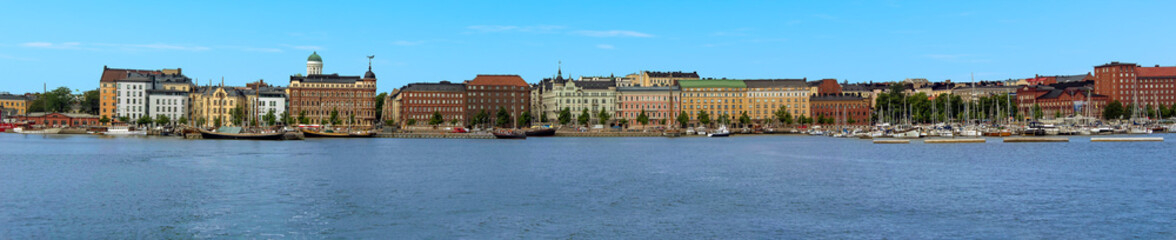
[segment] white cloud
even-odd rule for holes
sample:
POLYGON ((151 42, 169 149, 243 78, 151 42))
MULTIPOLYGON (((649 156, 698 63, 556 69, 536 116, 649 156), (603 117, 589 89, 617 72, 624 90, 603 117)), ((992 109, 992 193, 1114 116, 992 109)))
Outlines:
POLYGON ((608 49, 610 50, 615 48, 616 47, 610 44, 599 44, 595 46, 600 49, 608 49))
POLYGON ((400 40, 392 42, 393 45, 400 46, 411 46, 420 45, 425 43, 425 41, 411 41, 403 40, 400 40))
POLYGON ((55 49, 78 49, 81 44, 77 42, 54 43, 46 42, 29 42, 21 44, 21 46, 28 47, 38 48, 55 49))
POLYGON ((572 31, 571 34, 592 37, 639 37, 644 38, 653 37, 653 35, 645 33, 633 31, 625 30, 606 30, 602 31, 584 30, 580 30, 576 31, 572 31))

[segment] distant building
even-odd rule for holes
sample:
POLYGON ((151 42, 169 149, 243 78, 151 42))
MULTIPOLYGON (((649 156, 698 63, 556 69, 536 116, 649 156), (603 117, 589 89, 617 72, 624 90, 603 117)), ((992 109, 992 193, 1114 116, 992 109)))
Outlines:
POLYGON ((644 126, 652 126, 669 127, 677 124, 676 119, 680 113, 681 93, 681 89, 677 86, 667 86, 663 87, 616 87, 618 112, 619 113, 615 114, 617 119, 627 119, 630 126, 642 126, 637 120, 643 110, 650 121, 644 126))
POLYGON ((817 94, 838 94, 842 93, 841 86, 836 79, 823 79, 818 81, 813 82, 817 88, 817 94))
POLYGON ((1047 85, 1029 85, 1019 87, 1016 91, 1016 97, 1018 112, 1027 119, 1033 118, 1033 106, 1039 106, 1042 110, 1043 118, 1052 119, 1059 113, 1063 116, 1081 116, 1097 118, 1101 118, 1101 114, 1106 105, 1111 100, 1108 96, 1094 93, 1093 89, 1094 81, 1089 81, 1058 83, 1047 85))
POLYGON ((284 123, 281 117, 286 111, 287 103, 286 89, 281 87, 275 87, 267 85, 263 84, 247 84, 247 87, 241 90, 249 107, 247 109, 249 115, 248 120, 256 120, 258 124, 262 125, 266 124, 265 118, 270 112, 274 113, 275 123, 284 123))
POLYGON ((554 79, 544 79, 537 85, 541 88, 543 108, 541 115, 545 115, 550 122, 558 122, 558 114, 565 108, 570 111, 570 115, 573 123, 585 110, 589 111, 591 122, 597 123, 601 110, 610 114, 612 119, 618 119, 622 117, 617 115, 617 94, 615 78, 597 77, 582 78, 578 80, 564 79, 559 75, 554 79))
POLYGON ((680 85, 682 93, 682 110, 686 111, 690 116, 690 126, 700 126, 698 117, 700 112, 706 112, 712 122, 718 122, 721 115, 726 114, 731 117, 731 122, 735 123, 740 114, 746 111, 746 103, 747 85, 742 80, 679 80, 678 83, 680 85))
POLYGON ((698 72, 680 72, 682 71, 670 72, 642 71, 635 74, 630 74, 622 78, 618 85, 619 86, 629 87, 634 86, 654 87, 659 86, 675 86, 678 80, 697 80, 701 79, 697 73, 698 72))
POLYGON ((307 58, 307 75, 294 75, 290 77, 290 83, 288 87, 289 107, 292 116, 304 115, 310 120, 309 124, 318 124, 327 125, 330 121, 331 112, 337 112, 337 125, 357 127, 370 127, 374 125, 375 120, 376 75, 372 72, 370 62, 368 71, 362 76, 341 76, 337 74, 322 74, 323 66, 322 58, 315 52, 307 58))
POLYGON ((814 118, 832 118, 835 125, 870 125, 871 111, 870 99, 856 94, 817 94, 810 97, 811 109, 814 118))
POLYGON ((772 120, 776 120, 775 112, 782 106, 795 118, 809 115, 809 101, 810 89, 805 79, 774 79, 772 80, 743 80, 747 87, 748 109, 748 114, 752 119, 762 123, 766 123, 772 120))
MULTIPOLYGON (((474 115, 481 111, 487 111, 493 120, 499 109, 505 109, 510 116, 512 123, 508 126, 515 126, 517 122, 517 118, 524 112, 528 112, 530 107, 530 85, 518 75, 477 75, 474 79, 465 82, 466 90, 466 109, 465 119, 472 119, 474 115)), ((539 116, 533 116, 534 119, 539 116)))
POLYGON ((52 113, 37 112, 33 113, 29 113, 26 115, 14 116, 19 121, 27 122, 27 124, 48 127, 81 127, 98 126, 101 124, 97 115, 74 113, 52 113))
POLYGON ((391 115, 398 115, 396 121, 398 125, 402 127, 427 126, 435 113, 441 114, 444 123, 440 124, 446 126, 461 126, 467 122, 466 109, 466 85, 442 80, 440 83, 412 83, 401 88, 397 95, 398 100, 394 100, 399 110, 391 115), (415 121, 412 125, 408 124, 410 119, 415 121))
MULTIPOLYGON (((120 88, 119 84, 117 80, 125 79, 132 76, 132 73, 137 74, 170 75, 182 75, 182 69, 178 68, 174 69, 150 70, 124 69, 115 69, 104 66, 103 72, 100 78, 100 101, 98 116, 113 120, 109 123, 116 123, 119 115, 117 112, 119 108, 120 102, 129 102, 119 98, 124 93, 128 93, 135 89, 120 88)), ((140 108, 145 106, 136 105, 136 107, 124 107, 123 110, 135 109, 140 108)), ((129 84, 125 87, 140 86, 137 84, 129 84)), ((134 113, 141 114, 146 114, 138 110, 134 113)), ((131 116, 127 113, 120 116, 131 116)))
POLYGON ((10 117, 16 115, 24 115, 27 111, 29 106, 28 105, 30 101, 22 95, 16 95, 8 93, 0 93, 0 109, 6 117, 10 117))
POLYGON ((191 125, 202 127, 236 126, 240 125, 233 123, 232 112, 235 108, 244 107, 246 99, 240 89, 232 87, 226 87, 222 85, 214 86, 197 87, 190 95, 190 99, 191 103, 189 112, 191 125))
POLYGON ((1176 66, 1162 67, 1158 65, 1151 67, 1142 67, 1133 63, 1112 62, 1094 67, 1094 91, 1099 94, 1107 95, 1111 101, 1118 100, 1125 105, 1138 101, 1140 106, 1146 106, 1146 104, 1159 104, 1170 106, 1176 102, 1176 66))

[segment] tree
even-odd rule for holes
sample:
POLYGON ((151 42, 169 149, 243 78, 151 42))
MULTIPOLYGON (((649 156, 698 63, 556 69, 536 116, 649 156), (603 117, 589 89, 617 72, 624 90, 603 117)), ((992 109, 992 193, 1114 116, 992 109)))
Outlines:
POLYGON ((435 111, 432 115, 428 122, 429 125, 433 125, 435 129, 438 125, 444 123, 444 120, 442 115, 437 111, 435 111))
POLYGON ((416 123, 416 119, 408 119, 406 122, 407 125, 410 126, 415 125, 416 123))
POLYGON ((308 111, 304 110, 300 112, 298 116, 298 124, 308 124, 309 122, 308 116, 307 118, 306 116, 307 112, 308 111))
POLYGON ((385 120, 384 123, 385 126, 396 126, 396 124, 395 120, 385 120))
POLYGON ((1033 119, 1039 119, 1043 118, 1044 114, 1040 105, 1036 104, 1032 105, 1033 119))
POLYGON ((355 116, 354 112, 350 113, 349 112, 348 121, 349 121, 348 124, 350 125, 354 125, 358 124, 356 120, 355 121, 355 116))
POLYGON ((1125 119, 1129 119, 1135 116, 1136 106, 1133 104, 1127 104, 1125 108, 1124 109, 1122 116, 1119 118, 1125 119))
POLYGON ((135 122, 139 125, 145 125, 150 124, 154 121, 153 120, 150 116, 146 115, 142 116, 135 122))
POLYGON ((679 115, 678 114, 677 120, 679 124, 679 128, 683 128, 688 124, 689 120, 689 116, 687 112, 683 110, 682 110, 679 115))
POLYGON ((579 115, 577 121, 578 119, 579 124, 582 125, 586 126, 588 123, 590 119, 590 114, 588 110, 587 109, 583 109, 581 114, 579 115))
POLYGON ((112 120, 107 116, 102 116, 98 121, 104 125, 110 122, 112 120))
POLYGON ((488 123, 489 115, 488 113, 484 108, 474 115, 474 116, 472 120, 474 125, 480 125, 488 123))
POLYGON ((121 116, 117 118, 119 122, 125 123, 129 123, 130 121, 129 117, 127 116, 121 116))
POLYGON ((709 125, 711 122, 711 120, 708 113, 706 111, 700 110, 697 117, 699 122, 700 123, 704 125, 709 125))
POLYGON ((289 111, 283 111, 281 115, 280 116, 280 122, 284 125, 289 125, 291 122, 292 121, 289 111))
POLYGON ((85 91, 83 94, 81 105, 82 107, 81 111, 85 113, 94 114, 98 114, 100 110, 100 92, 97 88, 93 90, 85 91))
POLYGON ((28 112, 67 112, 74 99, 72 92, 69 88, 64 87, 60 87, 51 91, 41 94, 28 104, 28 112))
POLYGON ((375 116, 377 120, 382 119, 382 116, 383 108, 385 104, 385 98, 387 97, 388 93, 384 92, 385 93, 379 93, 375 98, 375 116))
POLYGON ((216 116, 214 122, 214 126, 218 128, 221 127, 223 122, 221 117, 220 116, 216 116))
POLYGON ((852 118, 847 118, 846 123, 849 124, 854 124, 857 122, 852 118))
POLYGON ((740 124, 745 125, 746 125, 750 124, 751 120, 749 116, 746 111, 743 111, 740 116, 739 119, 740 124))
POLYGON ((269 111, 262 117, 264 122, 266 123, 266 126, 273 126, 277 120, 277 117, 274 109, 269 109, 269 111))
POLYGON ((545 112, 541 112, 540 115, 539 121, 545 123, 549 122, 550 120, 548 117, 547 112, 543 111, 545 112))
POLYGON ((189 123, 189 119, 184 116, 181 116, 178 120, 179 123, 187 125, 189 123))
POLYGON ((1107 104, 1105 108, 1104 107, 1103 118, 1107 120, 1118 119, 1123 115, 1124 111, 1122 103, 1118 100, 1114 100, 1107 104))
POLYGON ((170 117, 169 117, 165 115, 158 115, 155 120, 155 123, 160 126, 168 125, 171 121, 170 117))
POLYGON ((206 119, 201 117, 196 120, 196 125, 201 127, 205 125, 206 121, 206 119))
POLYGON ((1062 118, 1063 115, 1062 115, 1061 111, 1057 111, 1056 113, 1055 111, 1055 115, 1054 117, 1055 119, 1062 118))
POLYGON ((791 124, 792 122, 792 118, 791 113, 787 110, 787 106, 785 105, 781 105, 773 114, 777 121, 782 122, 780 123, 791 124))
POLYGON ((454 118, 455 119, 451 119, 450 122, 451 125, 456 126, 458 125, 459 121, 458 119, 454 118))
POLYGON ((626 119, 622 118, 617 121, 620 126, 626 126, 628 123, 628 119, 626 119))
POLYGON ((529 126, 532 121, 532 117, 530 112, 528 111, 524 111, 518 119, 518 123, 517 126, 529 126))
POLYGON ((329 117, 329 123, 332 125, 338 125, 340 124, 339 113, 336 107, 330 112, 329 117))
POLYGON ((637 115, 636 121, 641 124, 642 124, 643 129, 648 123, 649 122, 649 118, 644 110, 641 110, 641 111, 638 116, 637 115))
POLYGON ((507 127, 511 122, 511 116, 509 112, 504 108, 500 106, 497 116, 496 126, 501 127, 507 127))
POLYGON ((565 107, 565 108, 560 111, 557 117, 558 121, 561 125, 566 125, 571 122, 571 117, 570 108, 565 107))
POLYGON ((244 122, 246 113, 245 115, 245 110, 243 104, 243 103, 239 103, 236 107, 231 110, 230 115, 231 119, 231 123, 235 126, 239 126, 244 122))
POLYGON ((611 116, 606 110, 602 108, 598 115, 599 124, 603 125, 607 125, 609 120, 610 120, 611 116))
POLYGON ((720 124, 727 125, 731 122, 731 118, 732 118, 729 114, 725 113, 723 113, 716 119, 720 124))

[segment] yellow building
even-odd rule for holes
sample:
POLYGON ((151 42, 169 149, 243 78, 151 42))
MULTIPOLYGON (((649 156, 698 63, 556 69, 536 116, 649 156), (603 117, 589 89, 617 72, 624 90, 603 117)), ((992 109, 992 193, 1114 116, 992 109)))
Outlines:
POLYGON ((731 123, 736 123, 738 118, 742 112, 747 111, 747 86, 744 81, 738 80, 677 80, 678 83, 681 88, 681 101, 682 110, 689 114, 691 120, 689 125, 694 126, 698 126, 698 116, 700 111, 708 114, 712 124, 718 123, 721 115, 726 114, 731 117, 731 123))
POLYGON ((642 71, 637 79, 643 87, 673 86, 678 80, 696 80, 700 79, 699 75, 695 72, 670 72, 642 71))
POLYGON ((809 97, 815 88, 808 85, 805 79, 780 79, 776 80, 743 80, 747 87, 747 95, 748 102, 747 106, 749 117, 754 121, 761 123, 766 123, 771 122, 776 119, 775 113, 782 105, 795 118, 809 115, 809 97))
POLYGON ((5 94, 0 94, 0 111, 4 111, 7 114, 23 115, 27 113, 29 100, 21 95, 16 95, 4 93, 5 94))
POLYGON ((232 87, 216 86, 198 87, 194 92, 190 94, 190 109, 189 107, 190 124, 194 126, 205 127, 216 127, 218 118, 220 121, 220 126, 233 126, 231 111, 239 105, 243 107, 246 100, 245 96, 237 89, 232 87))

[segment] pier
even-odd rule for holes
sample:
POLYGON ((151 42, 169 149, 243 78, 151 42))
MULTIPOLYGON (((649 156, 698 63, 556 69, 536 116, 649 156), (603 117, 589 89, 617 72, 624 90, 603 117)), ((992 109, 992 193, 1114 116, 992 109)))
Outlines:
POLYGON ((1161 137, 1095 137, 1091 138, 1091 142, 1163 142, 1165 138, 1161 137))
POLYGON ((878 139, 873 141, 874 144, 909 144, 911 140, 893 139, 878 139))
POLYGON ((1037 142, 1069 142, 1069 138, 1059 137, 1007 137, 1009 138, 1004 138, 1003 142, 1010 143, 1016 143, 1037 142))
POLYGON ((962 143, 985 143, 987 139, 983 138, 961 138, 957 139, 930 139, 924 140, 924 143, 933 144, 939 144, 962 143))

